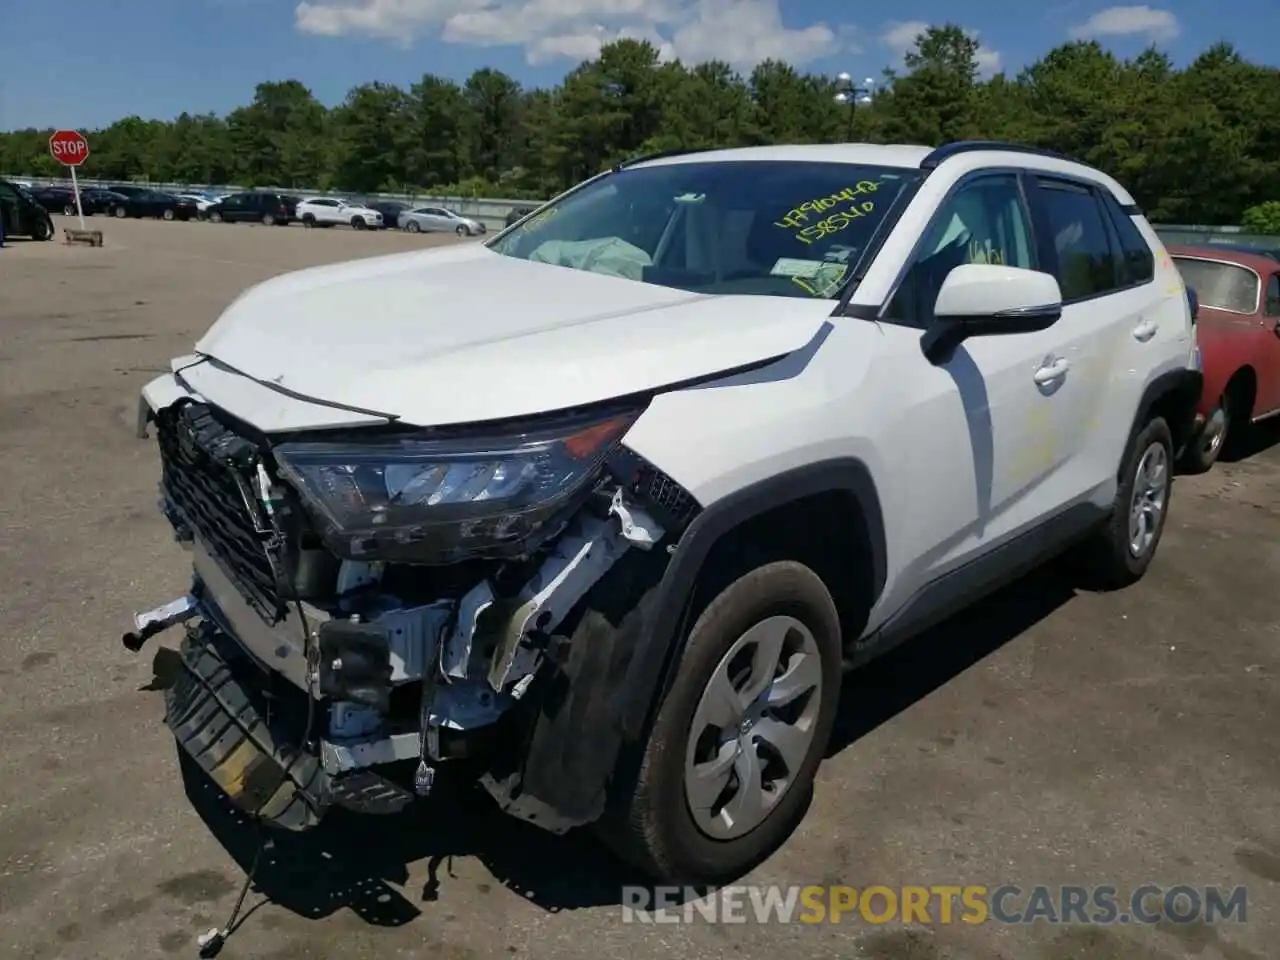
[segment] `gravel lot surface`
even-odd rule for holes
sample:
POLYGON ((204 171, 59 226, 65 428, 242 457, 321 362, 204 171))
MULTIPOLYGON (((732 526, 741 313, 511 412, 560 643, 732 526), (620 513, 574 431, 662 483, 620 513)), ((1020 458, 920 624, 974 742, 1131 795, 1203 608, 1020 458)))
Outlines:
MULTIPOLYGON (((1040 571, 849 680, 837 739, 802 831, 748 880, 759 883, 1059 885, 1246 885, 1247 923, 1091 926, 871 925, 855 917, 837 925, 623 924, 619 886, 632 878, 584 837, 554 838, 500 817, 476 794, 443 797, 395 819, 334 818, 323 830, 270 851, 245 906, 255 908, 221 953, 228 958, 431 958, 455 960, 518 956, 595 960, 669 957, 1077 960, 1274 959, 1280 928, 1280 446, 1265 446, 1247 459, 1177 483, 1161 554, 1141 585, 1116 595, 1077 594, 1058 572, 1040 571)), ((252 856, 253 838, 198 781, 184 786, 162 715, 163 658, 155 641, 135 657, 119 644, 132 612, 170 599, 188 586, 188 561, 155 508, 158 465, 154 444, 132 436, 139 387, 183 352, 243 288, 289 269, 453 241, 404 234, 94 219, 107 235, 102 250, 16 241, 0 251, 0 610, 5 650, 0 667, 0 954, 18 959, 197 956, 196 935, 225 921, 252 856)))

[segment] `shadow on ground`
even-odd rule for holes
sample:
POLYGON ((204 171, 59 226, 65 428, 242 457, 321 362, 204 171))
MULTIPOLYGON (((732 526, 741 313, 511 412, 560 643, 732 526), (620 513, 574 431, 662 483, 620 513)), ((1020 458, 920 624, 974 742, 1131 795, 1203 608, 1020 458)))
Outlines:
POLYGON ((1219 459, 1225 463, 1238 463, 1259 455, 1280 443, 1280 417, 1273 417, 1251 425, 1247 435, 1241 440, 1230 444, 1223 451, 1219 459))
MULTIPOLYGON (((186 794, 215 837, 246 872, 251 868, 263 835, 270 835, 273 845, 260 858, 253 883, 259 894, 302 917, 321 918, 347 907, 369 924, 398 927, 420 915, 419 903, 434 902, 451 881, 453 857, 479 859, 498 883, 552 912, 620 903, 622 886, 646 882, 600 847, 586 830, 558 837, 502 814, 478 786, 440 780, 431 799, 392 816, 360 816, 335 808, 321 825, 308 833, 260 832, 230 805, 217 787, 193 764, 183 763, 186 794), (422 890, 407 890, 410 864, 427 860, 429 879, 422 890)), ((964 613, 865 666, 847 680, 829 754, 839 752, 967 669, 1073 597, 1074 589, 1055 567, 1037 571, 964 613)), ((159 675, 153 687, 165 685, 159 675)))

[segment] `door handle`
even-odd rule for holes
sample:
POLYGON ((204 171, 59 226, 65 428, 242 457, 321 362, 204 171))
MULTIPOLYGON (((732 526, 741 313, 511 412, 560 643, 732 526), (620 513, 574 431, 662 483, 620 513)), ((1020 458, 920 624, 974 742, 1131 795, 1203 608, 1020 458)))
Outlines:
POLYGON ((1153 321, 1148 319, 1144 319, 1133 329, 1133 336, 1140 342, 1147 342, 1155 335, 1158 330, 1158 325, 1153 321))
POLYGON ((1040 385, 1046 385, 1062 378, 1066 375, 1070 365, 1066 358, 1057 358, 1039 367, 1034 374, 1034 381, 1040 385))

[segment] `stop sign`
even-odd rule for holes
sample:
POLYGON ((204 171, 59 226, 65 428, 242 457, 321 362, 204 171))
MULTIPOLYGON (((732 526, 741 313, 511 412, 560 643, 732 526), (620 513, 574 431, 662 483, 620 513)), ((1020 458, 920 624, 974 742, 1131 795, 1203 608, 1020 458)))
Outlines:
POLYGON ((77 131, 71 130, 59 130, 50 137, 49 144, 50 153, 54 159, 66 166, 73 167, 81 165, 88 159, 90 152, 88 143, 85 137, 77 131))

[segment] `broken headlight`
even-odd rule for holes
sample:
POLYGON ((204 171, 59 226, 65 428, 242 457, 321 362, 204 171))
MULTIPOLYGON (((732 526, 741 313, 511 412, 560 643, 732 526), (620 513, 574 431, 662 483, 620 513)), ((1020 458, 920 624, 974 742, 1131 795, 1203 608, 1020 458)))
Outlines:
POLYGON ((427 563, 444 563, 475 556, 518 556, 576 495, 586 490, 604 460, 639 414, 636 410, 603 418, 579 419, 502 435, 458 438, 403 437, 348 443, 299 442, 282 444, 273 450, 280 475, 298 491, 326 540, 337 555, 351 559, 427 563))

